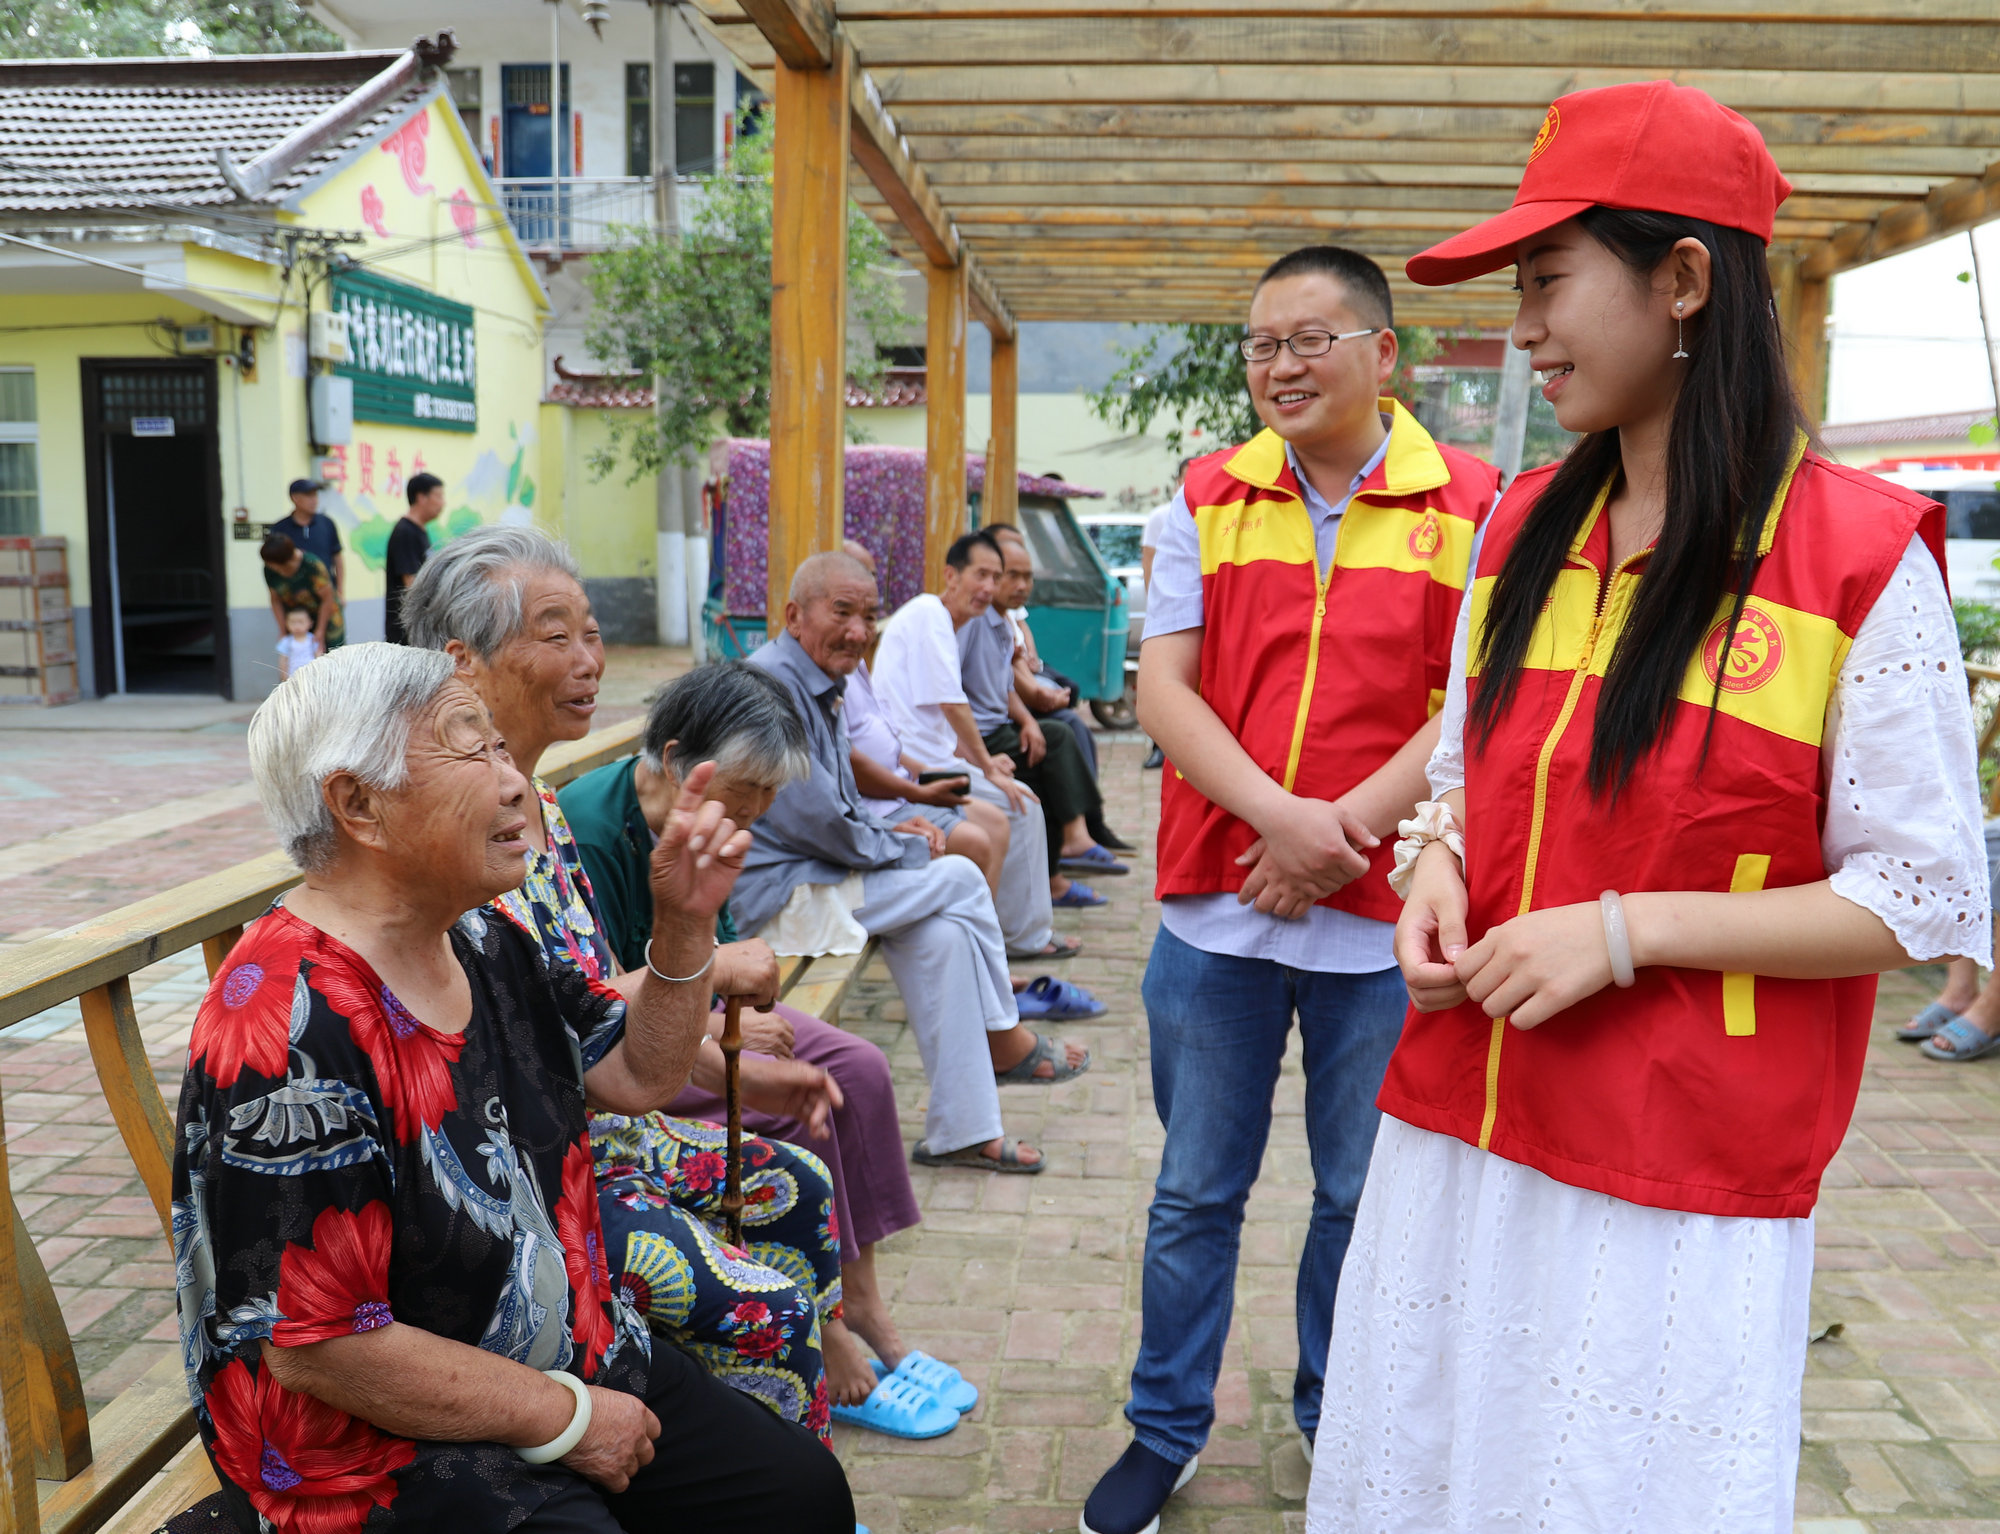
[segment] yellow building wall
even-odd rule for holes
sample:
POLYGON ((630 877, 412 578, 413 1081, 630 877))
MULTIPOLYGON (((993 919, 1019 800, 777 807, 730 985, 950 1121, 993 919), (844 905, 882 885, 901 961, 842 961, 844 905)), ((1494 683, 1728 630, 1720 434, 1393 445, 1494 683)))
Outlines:
POLYGON ((547 488, 538 509, 538 526, 566 542, 577 558, 599 622, 610 642, 652 642, 657 632, 655 579, 658 559, 656 475, 646 474, 627 484, 628 470, 621 467, 601 479, 592 478, 590 457, 611 445, 610 418, 635 421, 644 411, 599 409, 546 403, 541 406, 542 484, 547 488))

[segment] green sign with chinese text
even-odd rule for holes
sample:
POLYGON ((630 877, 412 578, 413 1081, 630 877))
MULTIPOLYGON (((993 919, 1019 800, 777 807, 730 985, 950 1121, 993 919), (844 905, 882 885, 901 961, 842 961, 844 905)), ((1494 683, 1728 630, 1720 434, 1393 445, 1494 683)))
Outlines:
POLYGON ((476 429, 476 362, 474 312, 470 306, 442 298, 414 286, 366 271, 335 271, 330 278, 332 310, 348 317, 349 361, 335 364, 335 374, 353 379, 354 419, 471 433, 476 429))

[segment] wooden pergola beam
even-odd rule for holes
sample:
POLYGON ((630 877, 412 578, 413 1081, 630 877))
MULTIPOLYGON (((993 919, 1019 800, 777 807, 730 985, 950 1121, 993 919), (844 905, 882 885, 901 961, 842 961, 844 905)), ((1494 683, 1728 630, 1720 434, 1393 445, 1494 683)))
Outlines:
POLYGON ((1539 115, 1550 101, 1573 91, 1663 78, 1699 88, 1740 111, 2000 114, 2000 73, 1820 71, 1807 68, 1719 69, 1672 67, 1552 67, 1540 60, 1505 65, 1352 65, 1339 68, 1291 62, 1074 65, 1046 58, 1032 69, 972 64, 869 65, 884 104, 899 113, 914 103, 1030 103, 1070 100, 1133 104, 1202 102, 1254 106, 1274 100, 1334 107, 1410 104, 1442 98, 1476 105, 1529 107, 1539 115))
POLYGON ((1689 23, 1634 12, 1611 18, 1484 14, 1463 9, 1443 27, 1435 17, 1403 15, 1257 16, 1247 6, 1228 14, 1130 15, 1114 18, 1076 13, 1027 17, 931 17, 907 14, 875 20, 847 11, 842 23, 872 69, 906 65, 1050 68, 1180 65, 1193 58, 1212 64, 1352 66, 1389 65, 1512 66, 1529 59, 1544 67, 1674 70, 1697 58, 1707 70, 1763 71, 1776 59, 1798 60, 1805 71, 1934 71, 2000 74, 2000 32, 1991 19, 1862 24, 1819 19, 1707 21, 1695 49, 1689 23))
POLYGON ((1890 209, 1872 219, 1842 228, 1800 261, 1802 280, 1822 282, 1839 273, 1960 233, 2000 215, 2000 164, 1993 165, 1980 177, 1957 180, 1937 189, 1924 201, 1890 209))
MULTIPOLYGON (((1303 169, 1327 165, 1367 166, 1498 167, 1518 181, 1524 155, 1514 135, 1483 140, 1322 136, 1274 143, 1267 137, 1250 138, 1215 135, 1169 137, 1129 136, 1107 143, 1103 136, 984 133, 912 135, 912 150, 932 166, 1084 164, 1255 165, 1303 169)), ((1981 174, 2000 153, 2000 120, 1972 119, 1989 125, 1992 142, 1974 146, 1877 144, 1868 146, 1811 144, 1773 144, 1774 156, 1788 175, 1855 175, 1945 177, 1981 174), (1864 160, 1872 172, 1856 169, 1864 160)))
POLYGON ((754 24, 774 55, 788 67, 797 70, 822 70, 831 66, 835 56, 834 40, 836 32, 833 6, 826 0, 736 0, 744 16, 754 24))
POLYGON ((959 236, 931 185, 923 167, 913 161, 885 108, 874 95, 865 73, 856 71, 851 90, 853 157, 894 216, 932 265, 954 266, 960 257, 959 236))
MULTIPOLYGON (((1045 186, 1282 187, 1440 188, 1495 189, 1510 199, 1522 176, 1518 164, 1379 162, 1298 162, 1268 158, 1172 160, 1127 159, 1088 161, 1046 161, 998 156, 991 160, 939 160, 933 180, 940 187, 1012 187, 1035 191, 1045 186)), ((1944 178, 1880 173, 1829 173, 1794 170, 1790 176, 1796 197, 1824 196, 1884 200, 1922 199, 1944 178)))
MULTIPOLYGON (((1096 101, 952 102, 902 102, 896 116, 904 132, 930 152, 930 140, 955 135, 1004 135, 1030 152, 1037 137, 1196 139, 1214 142, 1242 138, 1268 146, 1349 141, 1486 143, 1522 159, 1545 112, 1545 104, 1496 106, 1394 102, 1237 103, 1202 99, 1176 102, 1114 103, 1096 101)), ((1744 113, 1775 150, 1786 145, 1845 148, 1859 155, 1882 146, 1988 147, 2000 145, 2000 120, 1933 109, 1892 112, 1770 111, 1751 109, 1744 113)))

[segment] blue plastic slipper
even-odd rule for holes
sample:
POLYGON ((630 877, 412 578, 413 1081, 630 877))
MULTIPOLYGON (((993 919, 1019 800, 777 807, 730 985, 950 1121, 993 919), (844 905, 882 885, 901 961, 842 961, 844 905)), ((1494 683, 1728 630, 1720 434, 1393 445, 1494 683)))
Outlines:
POLYGON ((1926 1057, 1941 1061, 1961 1063, 1979 1059, 2000 1050, 2000 1034, 1989 1036, 1961 1015, 1938 1029, 1934 1037, 1919 1044, 1921 1051, 1926 1057), (1941 1043, 1951 1047, 1940 1048, 1941 1043))
POLYGON ((880 1359, 870 1361, 878 1379, 901 1377, 915 1383, 934 1399, 960 1413, 968 1412, 978 1404, 979 1392, 956 1368, 920 1351, 908 1352, 892 1375, 880 1359))
POLYGON ((1106 1005, 1081 986, 1044 974, 1033 980, 1024 991, 1015 994, 1019 1015, 1024 1020, 1060 1021, 1095 1017, 1107 1011, 1106 1005))
POLYGON ((908 1376, 893 1374, 883 1378, 861 1406, 834 1405, 830 1412, 836 1421, 903 1439, 922 1440, 944 1435, 957 1427, 960 1414, 908 1376))
POLYGON ((1062 896, 1052 898, 1051 905, 1056 908, 1085 908, 1106 905, 1109 900, 1099 895, 1088 885, 1072 879, 1069 889, 1062 896))
POLYGON ((1909 1023, 1898 1029, 1895 1036, 1900 1042, 1919 1042, 1931 1038, 1950 1023, 1959 1019, 1961 1015, 1935 1001, 1925 1006, 1909 1023))
POLYGON ((1122 876, 1129 873, 1129 866, 1121 862, 1105 848, 1094 845, 1084 853, 1075 855, 1063 855, 1060 859, 1060 871, 1065 873, 1076 872, 1092 873, 1103 876, 1122 876))

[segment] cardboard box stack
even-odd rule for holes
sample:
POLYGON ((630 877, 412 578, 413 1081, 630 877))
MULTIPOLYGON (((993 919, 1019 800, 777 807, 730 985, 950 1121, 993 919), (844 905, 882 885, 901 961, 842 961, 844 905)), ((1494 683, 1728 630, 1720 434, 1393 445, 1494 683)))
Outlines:
POLYGON ((78 697, 77 658, 68 583, 66 539, 62 537, 0 537, 0 706, 15 704, 46 706, 74 702, 78 697))

